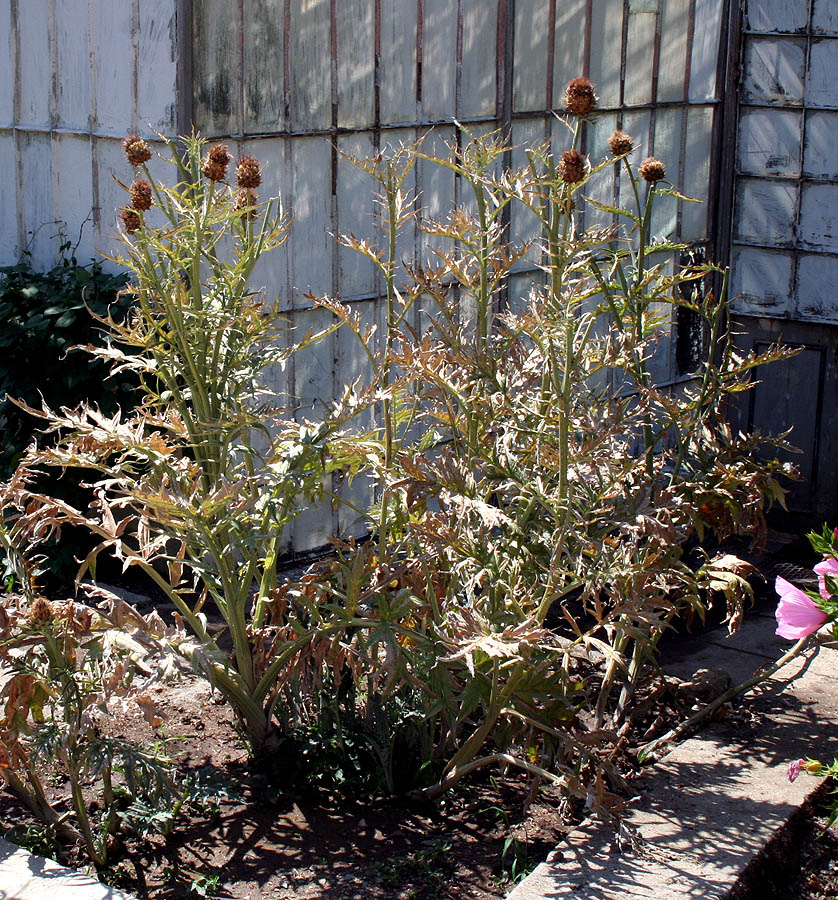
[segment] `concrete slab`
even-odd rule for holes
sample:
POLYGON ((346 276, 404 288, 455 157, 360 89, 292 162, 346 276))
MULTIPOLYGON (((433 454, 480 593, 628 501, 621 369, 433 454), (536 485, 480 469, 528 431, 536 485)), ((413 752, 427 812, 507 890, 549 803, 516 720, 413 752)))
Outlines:
POLYGON ((0 900, 134 900, 129 895, 101 883, 92 878, 62 866, 52 860, 33 855, 0 838, 0 900))
MULTIPOLYGON (((508 900, 627 900, 671 900, 725 897, 743 869, 819 782, 803 775, 792 785, 786 775, 789 760, 812 755, 826 760, 838 755, 838 738, 832 725, 838 716, 838 651, 822 649, 815 659, 796 660, 755 691, 749 701, 701 733, 679 745, 637 781, 639 800, 619 835, 612 826, 594 821, 579 829, 509 895, 508 900)), ((747 618, 741 635, 728 640, 721 631, 692 641, 688 652, 673 659, 667 673, 687 678, 699 668, 726 668, 738 682, 750 676, 758 665, 776 660, 789 643, 778 644, 770 617, 747 618)))

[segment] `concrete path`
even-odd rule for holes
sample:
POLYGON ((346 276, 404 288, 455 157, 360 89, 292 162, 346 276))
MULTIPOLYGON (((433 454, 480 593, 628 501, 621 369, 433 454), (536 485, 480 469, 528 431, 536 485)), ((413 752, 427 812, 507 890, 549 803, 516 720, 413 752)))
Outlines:
MULTIPOLYGON (((787 762, 807 755, 829 760, 838 755, 838 651, 822 650, 814 658, 794 660, 728 716, 677 747, 642 776, 636 784, 640 796, 623 832, 616 836, 612 827, 591 822, 578 830, 509 895, 508 900, 640 900, 723 899, 744 868, 820 781, 803 775, 792 785, 787 778, 787 762)), ((751 676, 757 667, 775 661, 791 644, 776 637, 772 609, 747 616, 741 633, 730 639, 722 629, 678 646, 677 655, 663 663, 668 674, 688 679, 698 668, 724 668, 738 684, 751 676)))
POLYGON ((52 860, 33 855, 0 838, 0 900, 133 900, 130 896, 107 886, 74 870, 62 866, 52 860))

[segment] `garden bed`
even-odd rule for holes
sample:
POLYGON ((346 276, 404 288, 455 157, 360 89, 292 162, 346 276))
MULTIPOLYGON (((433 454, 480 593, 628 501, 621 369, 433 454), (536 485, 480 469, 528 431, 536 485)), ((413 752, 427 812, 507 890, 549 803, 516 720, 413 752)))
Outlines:
MULTIPOLYGON (((142 898, 184 898, 196 896, 195 890, 239 900, 262 898, 347 898, 474 898, 480 900, 503 897, 511 885, 552 849, 566 830, 557 796, 548 787, 531 804, 520 779, 484 778, 471 783, 434 805, 385 800, 364 804, 330 790, 300 789, 298 784, 248 774, 246 752, 234 731, 230 709, 214 701, 204 681, 190 679, 178 685, 157 688, 155 698, 168 716, 163 731, 157 733, 133 716, 116 714, 110 724, 114 733, 146 746, 167 734, 169 753, 177 756, 181 774, 202 769, 240 796, 219 802, 218 807, 184 819, 171 837, 130 838, 115 853, 112 865, 99 877, 142 898)), ((0 827, 12 839, 42 854, 50 848, 37 842, 38 829, 26 810, 5 793, 0 795, 0 827)), ((68 854, 61 861, 83 866, 83 858, 68 854)))

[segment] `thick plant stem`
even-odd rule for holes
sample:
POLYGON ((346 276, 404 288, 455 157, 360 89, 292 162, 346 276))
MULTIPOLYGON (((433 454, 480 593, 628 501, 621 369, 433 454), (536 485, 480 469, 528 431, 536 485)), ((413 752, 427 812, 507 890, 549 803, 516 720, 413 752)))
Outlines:
POLYGON ((781 668, 798 656, 809 642, 810 635, 802 638, 778 660, 767 668, 762 669, 751 678, 729 689, 679 725, 665 734, 642 747, 638 753, 638 760, 642 763, 652 762, 657 756, 659 751, 668 744, 686 735, 700 724, 724 704, 769 679, 781 668))

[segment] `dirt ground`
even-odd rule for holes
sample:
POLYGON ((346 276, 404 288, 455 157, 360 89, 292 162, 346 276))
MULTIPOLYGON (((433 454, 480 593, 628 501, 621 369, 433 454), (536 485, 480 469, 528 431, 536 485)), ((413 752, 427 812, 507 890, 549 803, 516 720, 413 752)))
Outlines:
MULTIPOLYGON (((518 778, 489 777, 469 784, 431 807, 383 799, 365 805, 327 791, 296 790, 293 784, 278 786, 248 777, 246 752, 234 729, 230 708, 216 702, 205 682, 191 679, 179 685, 156 688, 155 699, 167 714, 163 734, 189 738, 167 742, 167 753, 176 757, 180 773, 207 767, 240 797, 222 802, 212 816, 190 816, 180 821, 170 837, 132 838, 118 849, 110 869, 98 877, 139 897, 172 900, 202 895, 251 900, 373 900, 443 898, 482 900, 503 897, 515 880, 544 858, 560 839, 565 827, 560 800, 548 789, 542 790, 534 803, 527 806, 527 786, 518 778)), ((160 738, 132 710, 116 713, 107 730, 148 746, 160 738)), ((0 834, 13 828, 12 841, 30 819, 26 810, 0 792, 0 834)), ((70 856, 61 861, 83 866, 83 859, 70 856)))

